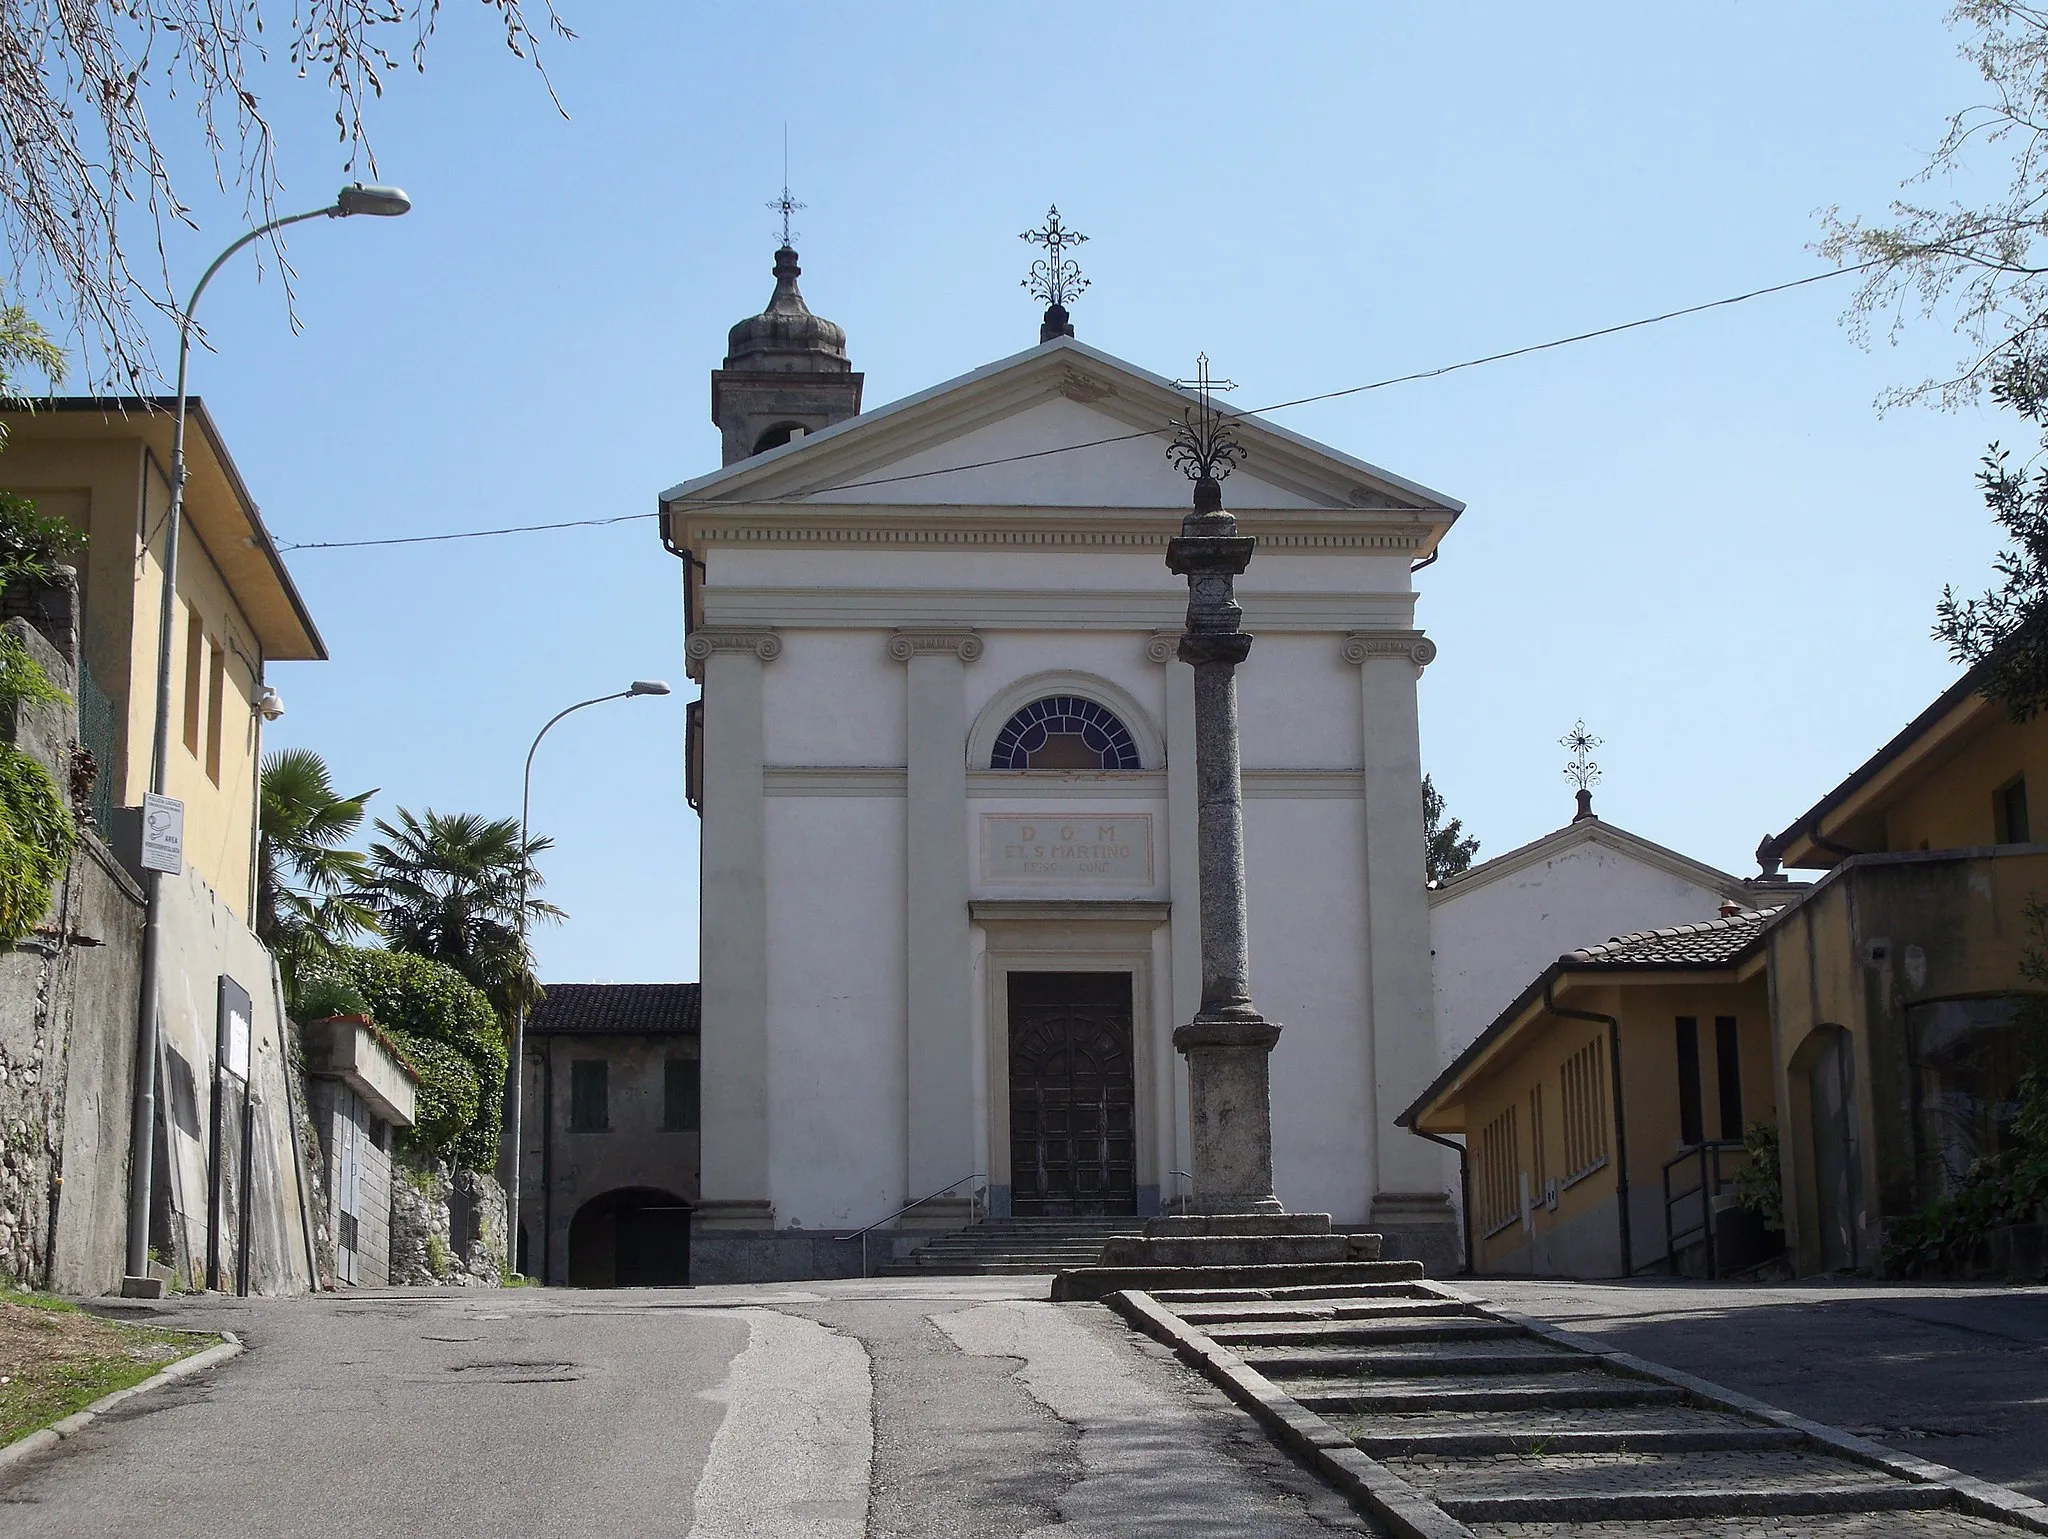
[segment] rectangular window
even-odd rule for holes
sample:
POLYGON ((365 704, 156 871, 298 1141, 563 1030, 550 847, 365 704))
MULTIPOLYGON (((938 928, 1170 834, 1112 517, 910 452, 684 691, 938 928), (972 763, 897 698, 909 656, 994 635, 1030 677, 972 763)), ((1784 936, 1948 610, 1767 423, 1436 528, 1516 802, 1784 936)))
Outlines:
POLYGON ((687 804, 701 815, 703 800, 703 702, 701 698, 687 703, 685 707, 685 791, 687 804))
POLYGON ((225 696, 226 653, 217 643, 210 647, 210 667, 208 684, 206 772, 217 787, 221 780, 223 736, 223 712, 225 696))
POLYGON ((571 1066, 570 1132, 596 1132, 608 1130, 608 1063, 603 1060, 574 1060, 571 1066))
POLYGON ((1596 1037, 1566 1060, 1561 1070, 1561 1109, 1565 1159, 1564 1184, 1568 1185, 1602 1166, 1607 1160, 1607 1122, 1603 1040, 1596 1037))
POLYGON ((2002 844, 2021 844, 2030 842, 2025 776, 2020 776, 1993 792, 1994 842, 2002 844))
POLYGON ((183 705, 183 738, 187 750, 196 757, 200 751, 200 741, 202 706, 202 684, 204 676, 204 638, 200 618, 196 613, 188 610, 183 705))
POLYGON ((1720 1130, 1720 1137, 1727 1141, 1741 1141, 1744 1133, 1741 1087, 1739 1039, 1737 1019, 1729 1016, 1716 1016, 1715 1021, 1715 1039, 1720 1130))
POLYGON ((1694 1017, 1679 1017, 1676 1022, 1677 1078, 1681 1146, 1695 1147, 1703 1141, 1702 1090, 1698 1022, 1694 1017))
POLYGON ((1479 1144, 1478 1181, 1475 1197, 1482 1234, 1489 1236, 1516 1222, 1520 1216, 1518 1139, 1516 1108, 1511 1104, 1481 1131, 1479 1144))
POLYGON ((664 1129, 670 1131, 697 1131, 700 1126, 700 1063, 695 1058, 669 1058, 665 1065, 664 1094, 664 1129))

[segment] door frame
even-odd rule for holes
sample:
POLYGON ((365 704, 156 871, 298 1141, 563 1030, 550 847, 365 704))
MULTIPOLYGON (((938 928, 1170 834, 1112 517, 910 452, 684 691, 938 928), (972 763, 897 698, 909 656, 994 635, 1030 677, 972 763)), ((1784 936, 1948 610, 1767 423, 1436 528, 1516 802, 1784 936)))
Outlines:
POLYGON ((1009 975, 1013 972, 1123 972, 1131 974, 1134 1168, 1137 1212, 1157 1213, 1162 1173, 1159 1157, 1160 1112, 1168 1094, 1160 1092, 1161 1067, 1171 1072, 1171 1051, 1161 1052, 1161 1005, 1155 999, 1155 985, 1170 965, 1155 957, 1172 906, 1158 901, 977 900, 969 908, 981 947, 985 1126, 980 1141, 988 1165, 990 1213, 999 1217, 1011 1212, 1009 1041, 1009 975))

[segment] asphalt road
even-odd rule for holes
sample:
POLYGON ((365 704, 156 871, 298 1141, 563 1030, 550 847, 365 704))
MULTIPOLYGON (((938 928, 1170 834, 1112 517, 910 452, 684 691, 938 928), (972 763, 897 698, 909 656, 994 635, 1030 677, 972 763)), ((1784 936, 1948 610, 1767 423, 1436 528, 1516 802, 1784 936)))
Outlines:
POLYGON ((165 1323, 238 1332, 249 1351, 214 1372, 130 1402, 47 1456, 0 1477, 0 1533, 25 1539, 117 1533, 178 1539, 232 1536, 692 1536, 696 1539, 1046 1539, 1293 1539, 1367 1531, 1348 1507, 1284 1456, 1213 1389, 1098 1306, 1043 1304, 1045 1278, 903 1280, 687 1290, 388 1290, 290 1300, 199 1299, 146 1307, 165 1323))
POLYGON ((1540 1317, 1820 1421, 2048 1501, 2048 1288, 1952 1287, 1821 1282, 1781 1286, 1665 1282, 1569 1283, 1459 1278, 1454 1285, 1492 1303, 1540 1317))

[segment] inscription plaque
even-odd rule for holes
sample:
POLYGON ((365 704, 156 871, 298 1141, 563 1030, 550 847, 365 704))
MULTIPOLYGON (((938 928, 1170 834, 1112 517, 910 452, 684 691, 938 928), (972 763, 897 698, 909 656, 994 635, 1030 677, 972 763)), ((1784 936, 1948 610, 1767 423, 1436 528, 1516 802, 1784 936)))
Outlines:
POLYGON ((1061 814, 1053 815, 983 815, 981 825, 981 868, 983 880, 989 883, 1065 882, 1150 883, 1153 879, 1152 815, 1148 814, 1061 814))

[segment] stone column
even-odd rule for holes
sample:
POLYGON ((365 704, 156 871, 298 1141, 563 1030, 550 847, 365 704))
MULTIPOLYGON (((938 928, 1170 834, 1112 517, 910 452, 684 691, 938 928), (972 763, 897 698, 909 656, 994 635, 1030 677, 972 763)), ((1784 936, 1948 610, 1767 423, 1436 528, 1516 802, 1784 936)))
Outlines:
POLYGON ((702 1038, 701 1201, 694 1220, 699 1228, 772 1228, 767 999, 767 916, 764 785, 764 664, 780 655, 782 642, 773 632, 699 627, 685 644, 689 671, 703 686, 703 795, 701 849, 700 958, 702 1038))
POLYGON ((1433 1146, 1394 1125, 1393 1120, 1429 1083, 1437 1071, 1421 791, 1417 682, 1438 649, 1417 631, 1352 634, 1342 644, 1342 658, 1360 667, 1365 782, 1367 933, 1376 1164, 1372 1222, 1386 1232, 1450 1223, 1443 1155, 1433 1146))
POLYGON ((1234 599, 1234 580, 1251 560, 1254 540, 1238 533, 1235 519, 1223 509, 1218 484, 1206 476, 1197 482, 1195 507, 1169 545, 1167 564, 1190 582, 1187 624, 1176 654, 1193 668, 1202 977, 1201 1005, 1193 1020, 1177 1029, 1173 1041, 1189 1062, 1193 1211, 1208 1214, 1279 1213, 1282 1207, 1273 1192, 1269 1056, 1281 1028, 1258 1015, 1250 1000, 1235 667, 1247 657, 1253 638, 1240 630, 1241 611, 1234 599))
MULTIPOLYGON (((1165 713, 1169 890, 1173 919, 1170 925, 1170 1021, 1191 1021, 1200 1010, 1202 975, 1201 961, 1198 796, 1196 785, 1193 672, 1176 666, 1180 633, 1156 633, 1146 641, 1146 656, 1152 663, 1165 665, 1165 713)), ((1186 1061, 1180 1054, 1164 1054, 1171 1093, 1163 1104, 1170 1106, 1170 1156, 1161 1171, 1162 1202, 1169 1203, 1189 1195, 1187 1180, 1169 1172, 1188 1169, 1190 1139, 1186 1061)))
MULTIPOLYGON (((970 630, 897 631, 888 641, 889 656, 906 664, 907 756, 906 799, 906 1122, 904 1202, 916 1201, 987 1166, 973 1139, 974 1080, 971 1029, 971 938, 968 907, 965 666, 982 656, 983 641, 970 630)), ((969 1187, 949 1198, 923 1205, 908 1221, 951 1226, 969 1209, 969 1187)))

